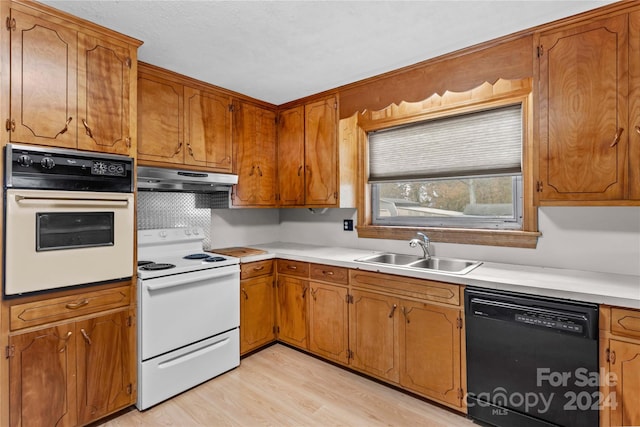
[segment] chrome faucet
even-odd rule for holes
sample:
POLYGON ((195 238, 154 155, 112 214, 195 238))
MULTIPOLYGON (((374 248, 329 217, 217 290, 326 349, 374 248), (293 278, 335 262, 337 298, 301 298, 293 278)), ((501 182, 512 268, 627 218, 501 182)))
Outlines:
POLYGON ((431 259, 430 245, 430 241, 429 237, 424 234, 425 233, 417 232, 417 237, 410 240, 409 243, 410 247, 415 247, 419 245, 423 251, 423 256, 426 260, 431 259))

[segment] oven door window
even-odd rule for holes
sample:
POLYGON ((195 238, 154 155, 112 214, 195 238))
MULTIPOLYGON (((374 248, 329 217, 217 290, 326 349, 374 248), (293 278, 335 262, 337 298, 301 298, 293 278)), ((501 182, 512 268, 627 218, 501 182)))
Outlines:
POLYGON ((78 248, 114 246, 114 212, 89 212, 81 213, 77 212, 57 213, 46 212, 48 213, 36 213, 36 251, 64 250, 78 248))

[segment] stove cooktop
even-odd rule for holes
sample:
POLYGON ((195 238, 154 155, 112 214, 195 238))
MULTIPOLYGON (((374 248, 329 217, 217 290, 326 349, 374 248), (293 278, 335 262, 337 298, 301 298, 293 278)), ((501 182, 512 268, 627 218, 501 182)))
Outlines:
POLYGON ((177 228, 171 229, 138 230, 138 277, 143 280, 162 276, 187 273, 201 270, 224 267, 239 264, 239 259, 237 258, 203 251, 202 243, 204 239, 204 234, 202 230, 197 228, 177 228))

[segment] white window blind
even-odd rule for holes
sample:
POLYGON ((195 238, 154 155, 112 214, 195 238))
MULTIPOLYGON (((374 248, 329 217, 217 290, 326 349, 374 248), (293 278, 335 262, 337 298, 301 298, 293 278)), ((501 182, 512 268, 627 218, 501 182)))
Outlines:
POLYGON ((522 132, 522 105, 515 105, 450 117, 431 120, 369 133, 369 182, 400 181, 448 177, 467 177, 494 174, 521 172, 522 132))

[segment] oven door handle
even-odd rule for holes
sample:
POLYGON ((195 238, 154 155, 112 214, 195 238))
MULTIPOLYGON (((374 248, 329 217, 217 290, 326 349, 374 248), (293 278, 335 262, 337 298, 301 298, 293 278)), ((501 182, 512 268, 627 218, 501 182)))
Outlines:
POLYGON ((76 205, 86 205, 88 204, 96 206, 116 206, 125 207, 129 205, 129 200, 125 198, 124 199, 114 198, 110 199, 88 198, 57 197, 51 197, 25 196, 16 194, 15 197, 16 202, 20 204, 28 203, 33 204, 51 204, 62 203, 76 205))
POLYGON ((231 271, 228 270, 224 272, 218 272, 212 273, 204 278, 193 279, 193 277, 179 278, 175 278, 169 282, 162 283, 156 284, 144 284, 145 288, 150 291, 154 291, 176 287, 188 284, 197 282, 197 281, 228 276, 237 273, 235 270, 231 271))

